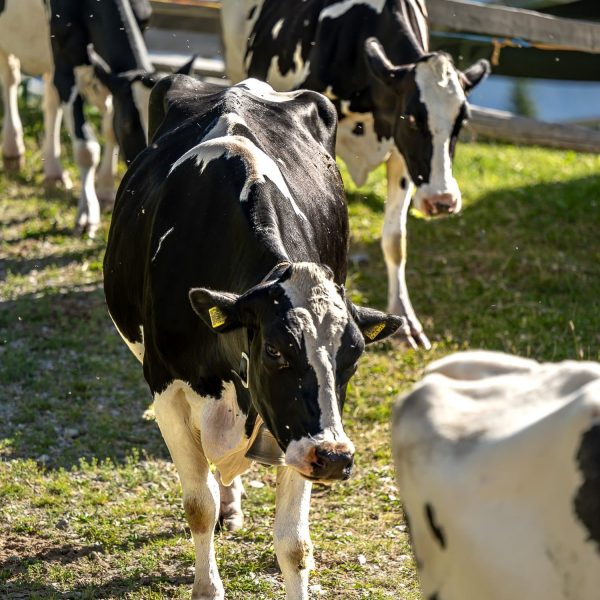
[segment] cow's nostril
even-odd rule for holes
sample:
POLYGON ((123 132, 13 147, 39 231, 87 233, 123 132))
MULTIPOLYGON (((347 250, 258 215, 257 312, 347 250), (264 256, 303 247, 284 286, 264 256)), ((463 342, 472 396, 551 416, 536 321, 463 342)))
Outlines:
POLYGON ((335 452, 323 449, 317 448, 315 450, 316 460, 312 462, 313 475, 321 479, 340 479, 344 480, 349 478, 352 470, 353 462, 353 457, 351 453, 345 452, 335 452))

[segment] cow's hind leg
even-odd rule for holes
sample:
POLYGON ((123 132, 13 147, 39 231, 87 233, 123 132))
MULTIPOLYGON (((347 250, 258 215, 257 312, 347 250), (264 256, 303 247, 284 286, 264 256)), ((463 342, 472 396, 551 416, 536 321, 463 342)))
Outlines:
POLYGON ((116 177, 119 149, 114 132, 113 122, 114 118, 113 100, 111 95, 105 99, 105 104, 102 110, 102 131, 105 142, 101 162, 97 174, 97 193, 101 207, 105 210, 109 210, 113 208, 115 199, 115 191, 114 186, 116 177))
POLYGON ((42 149, 44 177, 44 181, 47 186, 61 185, 66 191, 72 189, 72 182, 68 173, 64 171, 60 162, 61 147, 60 142, 60 132, 62 117, 62 109, 57 91, 54 85, 52 73, 45 73, 43 77, 44 81, 43 111, 44 115, 44 140, 42 149))
POLYGON ((387 162, 388 195, 386 204, 382 240, 382 247, 388 274, 388 312, 405 317, 407 324, 404 328, 398 330, 399 334, 405 337, 408 343, 413 347, 420 345, 426 349, 430 349, 430 343, 415 313, 410 300, 405 278, 405 271, 407 252, 407 216, 413 189, 413 185, 411 181, 403 159, 395 149, 387 162))
POLYGON ((85 119, 83 109, 83 97, 76 92, 76 88, 72 88, 75 90, 65 107, 66 117, 73 141, 74 158, 79 170, 81 181, 81 188, 75 225, 76 233, 83 234, 86 230, 89 237, 93 238, 100 223, 100 208, 95 188, 95 173, 100 160, 100 147, 92 129, 85 119))
POLYGON ((20 61, 13 55, 0 52, 0 77, 2 84, 2 95, 4 111, 2 138, 2 155, 5 172, 17 172, 24 166, 24 146, 22 125, 18 110, 18 86, 21 80, 20 61))
POLYGON ((183 491, 183 501, 186 517, 192 533, 196 555, 194 583, 192 593, 192 600, 222 600, 224 596, 223 586, 218 573, 214 549, 213 531, 218 518, 219 496, 219 487, 210 470, 200 444, 199 433, 192 428, 190 407, 182 387, 172 383, 164 392, 155 396, 154 405, 156 419, 179 475, 183 491))
POLYGON ((313 567, 312 544, 310 539, 308 518, 310 505, 311 483, 290 467, 279 467, 277 473, 276 510, 274 532, 274 542, 276 555, 284 578, 287 600, 308 600, 308 583, 309 571, 313 567))
POLYGON ((242 528, 244 520, 241 504, 242 497, 244 494, 244 490, 240 475, 235 477, 231 485, 226 486, 221 483, 218 473, 216 475, 219 484, 220 496, 220 513, 219 517, 223 528, 232 531, 236 531, 242 528))

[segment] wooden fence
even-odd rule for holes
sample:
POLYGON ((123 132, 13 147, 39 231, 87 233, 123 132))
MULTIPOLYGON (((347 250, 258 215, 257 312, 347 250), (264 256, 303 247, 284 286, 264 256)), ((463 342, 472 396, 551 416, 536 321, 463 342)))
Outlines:
MULTIPOLYGON (((497 54, 502 48, 522 44, 527 44, 539 49, 552 49, 570 52, 582 52, 600 56, 600 23, 595 23, 554 17, 527 10, 475 4, 461 0, 426 0, 432 29, 438 31, 457 31, 490 37, 495 42, 497 54)), ((471 106, 470 131, 484 136, 524 145, 536 145, 554 148, 600 153, 600 131, 572 125, 553 124, 517 116, 510 113, 471 106)), ((177 31, 187 31, 219 38, 221 34, 219 15, 220 3, 216 0, 151 0, 153 11, 151 27, 177 31)), ((195 71, 204 76, 222 77, 224 65, 221 58, 199 59, 195 65, 195 71)), ((162 67, 174 67, 173 59, 164 55, 153 57, 154 62, 162 67)))

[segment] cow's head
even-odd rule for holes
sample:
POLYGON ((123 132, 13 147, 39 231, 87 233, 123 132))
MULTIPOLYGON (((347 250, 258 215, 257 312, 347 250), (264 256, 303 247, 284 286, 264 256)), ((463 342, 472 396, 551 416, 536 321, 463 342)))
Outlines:
POLYGON ((488 75, 490 68, 488 61, 480 60, 463 72, 456 68, 447 54, 438 52, 428 54, 414 63, 399 66, 391 63, 380 43, 374 38, 369 38, 366 43, 367 64, 372 74, 391 93, 385 95, 389 98, 394 97, 394 101, 381 111, 393 133, 394 142, 405 159, 410 176, 417 188, 413 201, 415 207, 428 216, 459 212, 461 207, 461 193, 452 173, 452 161, 458 135, 468 116, 467 93, 488 75))
POLYGON ((296 263, 286 268, 277 279, 254 287, 241 296, 199 288, 190 290, 190 299, 193 309, 212 330, 221 334, 240 328, 247 328, 249 343, 248 385, 253 404, 284 452, 286 463, 311 480, 348 479, 353 464, 354 446, 344 431, 341 418, 346 388, 366 343, 377 341, 395 332, 403 318, 356 306, 345 298, 343 288, 335 284, 330 269, 311 263, 296 263))
MULTIPOLYGON (((113 126, 116 139, 126 163, 130 164, 135 158, 147 145, 148 118, 150 93, 156 82, 168 74, 155 71, 135 70, 119 73, 114 73, 101 57, 96 53, 91 45, 88 48, 88 56, 93 67, 95 76, 109 90, 113 97, 114 118, 113 126)), ((177 71, 177 73, 190 74, 195 56, 177 71)))

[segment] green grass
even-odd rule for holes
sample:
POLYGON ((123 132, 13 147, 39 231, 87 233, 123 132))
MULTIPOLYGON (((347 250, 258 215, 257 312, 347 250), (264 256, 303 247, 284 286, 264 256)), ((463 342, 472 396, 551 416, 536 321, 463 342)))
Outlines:
MULTIPOLYGON (((108 215, 97 241, 77 240, 68 234, 75 215, 75 200, 70 194, 42 192, 39 153, 35 132, 28 132, 28 170, 16 180, 0 176, 0 598, 187 598, 193 578, 193 548, 182 510, 179 482, 155 423, 143 417, 150 400, 139 365, 121 341, 106 312, 101 289, 101 266, 108 215)), ((428 361, 464 347, 498 349, 546 360, 570 358, 598 360, 600 349, 600 157, 495 145, 463 144, 458 151, 456 173, 466 201, 461 215, 443 220, 409 219, 408 282, 415 308, 433 343, 432 352, 406 351, 387 342, 368 350, 349 389, 346 413, 347 430, 357 447, 357 469, 352 481, 314 490, 311 525, 317 568, 311 578, 315 598, 418 599, 418 584, 390 463, 388 419, 392 402, 417 379, 428 361)), ((239 534, 217 533, 217 557, 228 598, 283 598, 282 583, 271 544, 274 491, 274 470, 255 468, 244 480, 263 483, 263 487, 247 486, 246 527, 239 534)), ((368 265, 350 269, 349 288, 355 300, 385 308, 385 272, 379 247, 385 185, 381 168, 361 190, 348 183, 353 253, 366 253, 368 265)))

